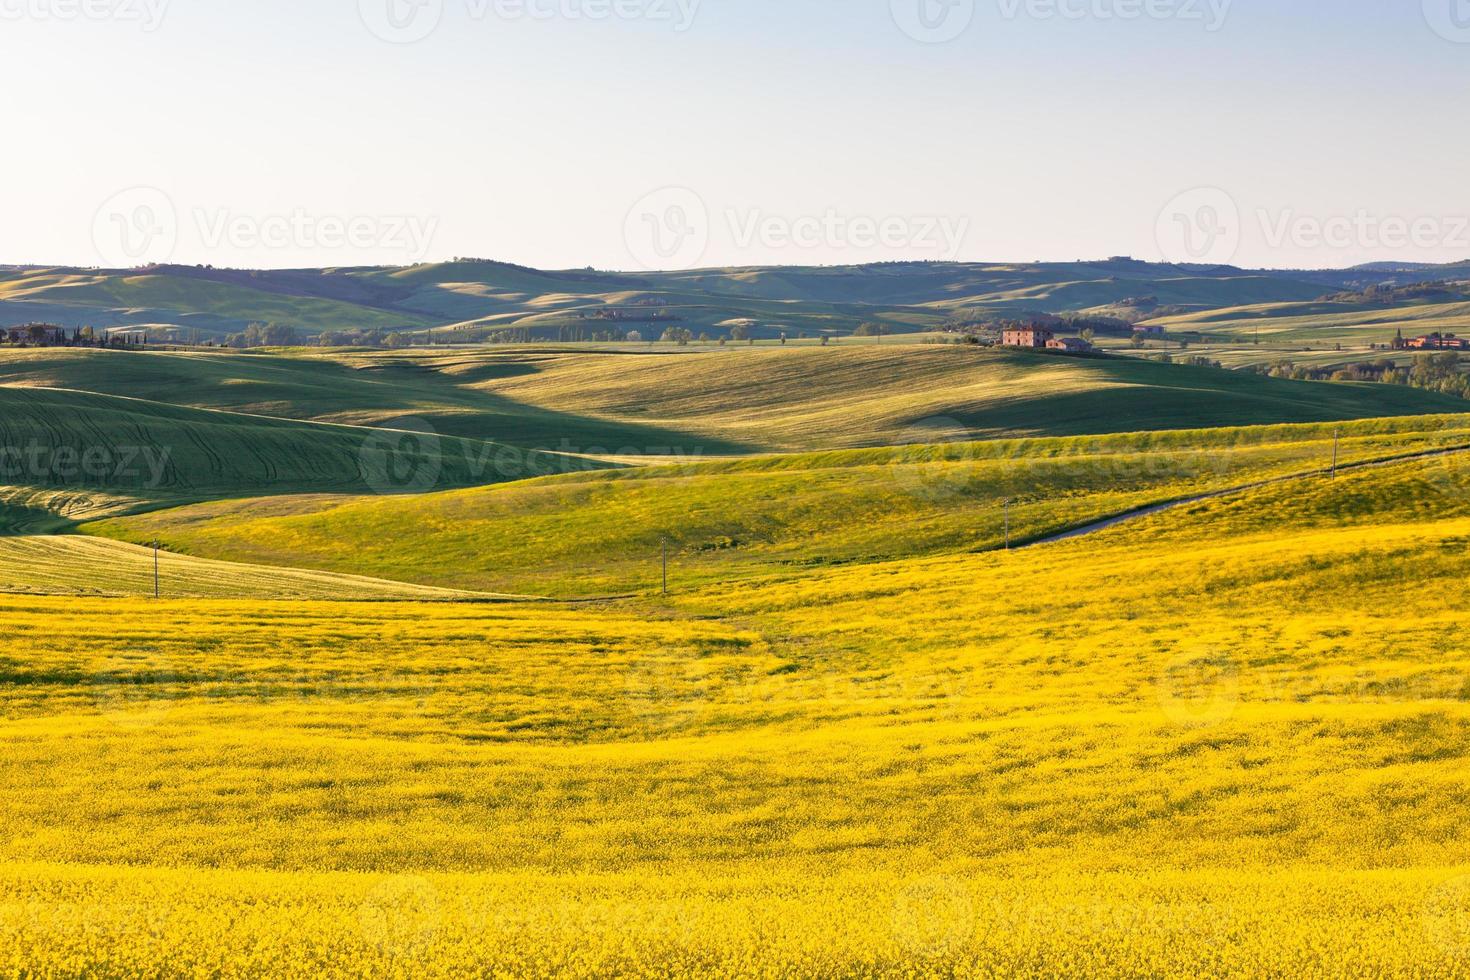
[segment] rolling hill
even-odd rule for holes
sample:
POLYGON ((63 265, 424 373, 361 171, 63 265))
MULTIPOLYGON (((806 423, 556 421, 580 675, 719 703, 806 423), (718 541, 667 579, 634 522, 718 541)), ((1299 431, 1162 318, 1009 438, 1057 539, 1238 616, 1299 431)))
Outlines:
POLYGON ((250 354, 40 350, 0 351, 0 384, 81 389, 210 409, 355 425, 428 426, 438 433, 526 448, 616 457, 713 456, 1000 438, 1325 421, 1462 411, 1463 401, 1414 389, 1384 385, 1311 383, 1125 358, 1084 358, 946 345, 888 345, 826 348, 737 348, 683 352, 546 349, 250 354))
POLYGON ((0 529, 43 526, 55 518, 130 511, 167 503, 238 496, 251 486, 262 494, 333 493, 402 493, 497 482, 542 473, 574 471, 596 465, 584 460, 520 450, 491 443, 398 430, 368 430, 188 408, 91 392, 0 386, 0 529))
MULTIPOLYGON (((1075 541, 1007 553, 953 554, 808 569, 799 577, 714 582, 667 598, 579 606, 9 598, 0 668, 0 722, 9 748, 0 775, 7 834, 0 838, 0 972, 226 972, 269 949, 273 966, 296 974, 793 975, 1195 976, 1203 962, 1220 975, 1454 977, 1462 965, 1469 820, 1464 804, 1470 628, 1460 593, 1470 570, 1470 516, 1462 504, 1426 514, 1426 464, 1418 462, 1183 508, 1075 541), (306 928, 314 942, 280 942, 306 928)), ((1470 500, 1470 479, 1430 477, 1445 499, 1470 500)))
POLYGON ((1003 548, 1008 533, 1017 544, 1156 503, 1288 475, 1320 472, 1332 460, 1334 433, 1342 433, 1338 457, 1343 464, 1470 445, 1470 416, 1370 421, 1329 426, 1288 426, 844 451, 580 474, 501 486, 402 498, 298 496, 268 500, 220 501, 87 525, 84 532, 135 542, 162 541, 169 550, 235 562, 312 568, 444 587, 570 598, 655 591, 660 583, 660 553, 667 542, 678 589, 762 577, 793 578, 817 568, 1003 548))

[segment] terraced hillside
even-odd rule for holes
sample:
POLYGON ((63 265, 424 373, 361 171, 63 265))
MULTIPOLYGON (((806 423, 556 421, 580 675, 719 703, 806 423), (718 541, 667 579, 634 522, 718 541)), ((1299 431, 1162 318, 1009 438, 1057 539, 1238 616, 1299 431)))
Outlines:
POLYGON ((174 401, 184 405, 362 425, 427 424, 437 432, 524 447, 613 456, 717 455, 799 451, 1001 437, 1064 435, 1320 421, 1461 411, 1463 400, 1395 386, 1295 382, 1230 372, 1117 358, 1085 358, 953 346, 903 345, 874 347, 729 349, 679 353, 622 353, 545 349, 384 352, 272 355, 33 351, 0 352, 0 383, 63 387, 174 401))

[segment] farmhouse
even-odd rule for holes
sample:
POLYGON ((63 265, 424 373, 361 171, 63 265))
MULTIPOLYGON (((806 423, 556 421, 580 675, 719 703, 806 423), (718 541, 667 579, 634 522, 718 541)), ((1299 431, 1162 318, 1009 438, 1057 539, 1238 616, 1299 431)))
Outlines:
POLYGON ((1165 331, 1163 327, 1158 325, 1148 325, 1136 324, 1132 329, 1135 336, 1147 338, 1161 338, 1165 336, 1165 331))
POLYGON ((1077 353, 1091 351, 1094 347, 1086 341, 1079 338, 1053 338, 1045 343, 1048 349, 1077 353))
POLYGON ((1393 342, 1393 348, 1397 350, 1470 350, 1470 338, 1461 338, 1453 334, 1444 334, 1437 332, 1405 340, 1400 333, 1393 342))
POLYGON ((1055 336, 1050 329, 1037 325, 1023 326, 1003 330, 1002 346, 1029 348, 1044 348, 1055 336))
POLYGON ((8 329, 6 339, 13 344, 32 344, 44 346, 52 346, 64 344, 67 338, 65 328, 56 325, 35 323, 8 329))

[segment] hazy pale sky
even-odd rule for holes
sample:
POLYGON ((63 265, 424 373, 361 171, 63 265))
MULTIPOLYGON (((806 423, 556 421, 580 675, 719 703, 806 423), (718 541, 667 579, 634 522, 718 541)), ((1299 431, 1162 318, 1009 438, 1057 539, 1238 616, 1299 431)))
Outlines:
POLYGON ((390 264, 473 255, 544 267, 642 268, 750 264, 821 264, 899 259, 1068 260, 1119 254, 1279 267, 1470 259, 1469 0, 287 0, 0 0, 0 78, 6 134, 0 262, 131 265, 163 260, 260 267, 390 264))

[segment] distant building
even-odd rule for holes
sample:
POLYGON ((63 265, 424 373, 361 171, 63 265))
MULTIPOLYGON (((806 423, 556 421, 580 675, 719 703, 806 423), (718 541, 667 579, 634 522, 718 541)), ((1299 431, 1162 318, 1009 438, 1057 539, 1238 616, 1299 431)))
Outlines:
POLYGON ((67 340, 65 328, 57 325, 35 323, 7 329, 6 340, 12 344, 35 344, 41 346, 56 346, 65 344, 67 340))
POLYGON ((1047 349, 1078 353, 1092 351, 1093 345, 1079 338, 1054 338, 1046 342, 1047 349))
POLYGON ((1147 338, 1161 338, 1165 336, 1165 331, 1162 326, 1137 324, 1132 327, 1134 336, 1139 336, 1147 338))
POLYGON ((1039 349, 1044 348, 1054 338, 1054 334, 1050 329, 1037 325, 1032 325, 1003 330, 1002 346, 1039 349))
POLYGON ((1393 348, 1397 350, 1454 350, 1459 351, 1470 350, 1470 338, 1461 338, 1453 334, 1442 334, 1437 332, 1432 334, 1406 339, 1400 334, 1394 338, 1393 348))

